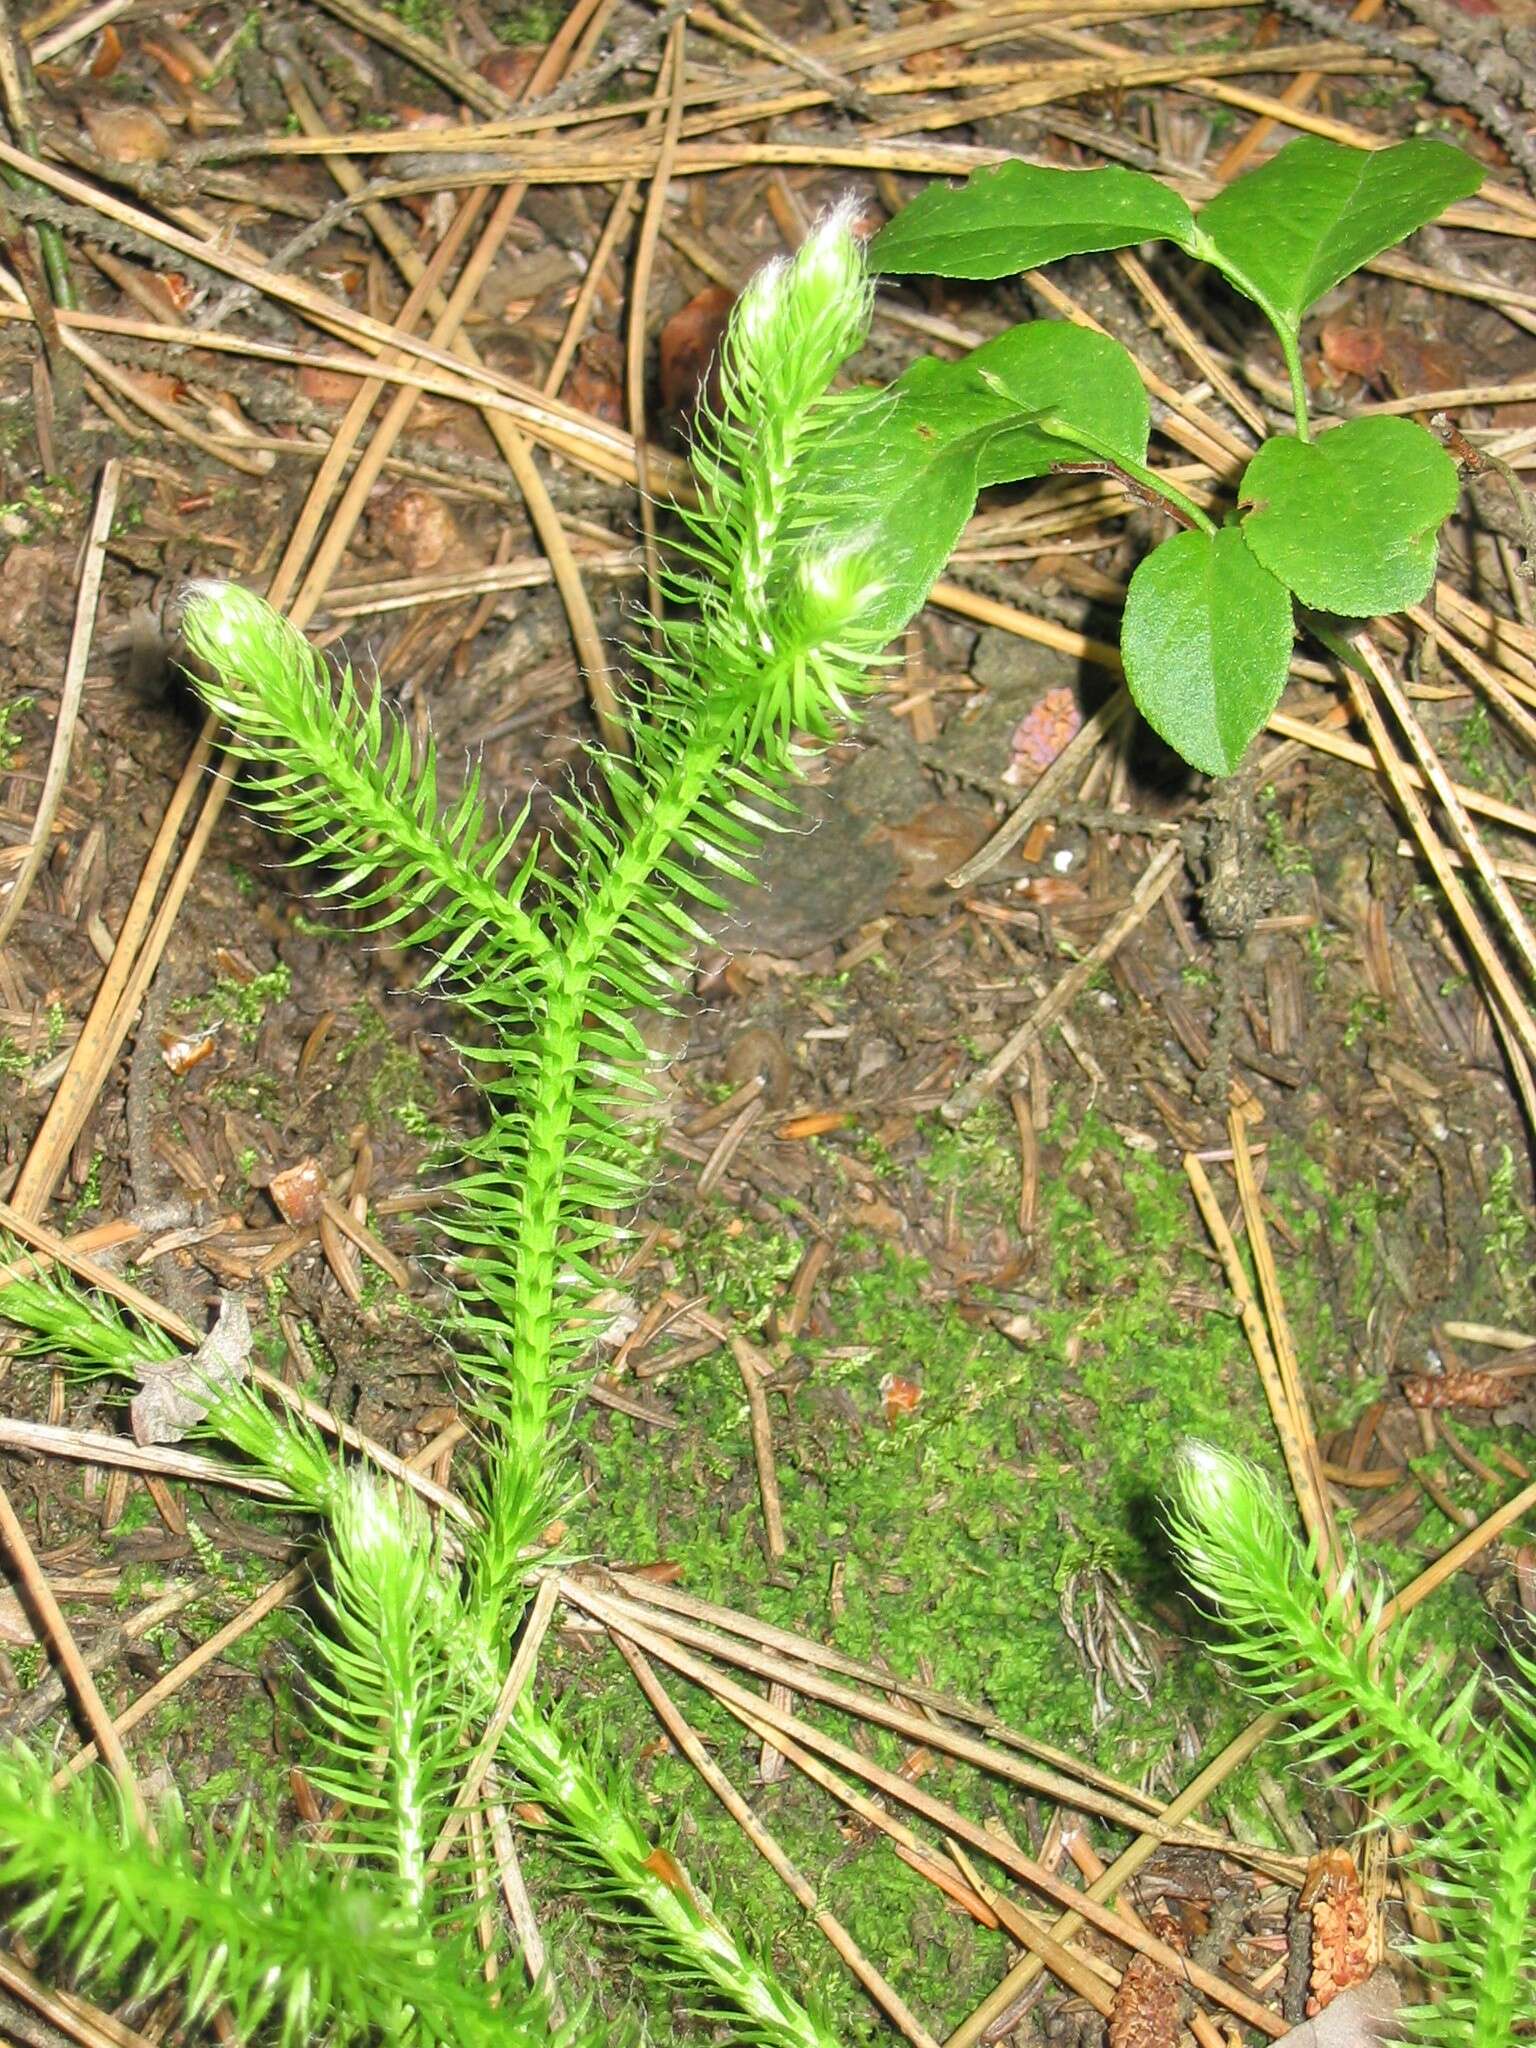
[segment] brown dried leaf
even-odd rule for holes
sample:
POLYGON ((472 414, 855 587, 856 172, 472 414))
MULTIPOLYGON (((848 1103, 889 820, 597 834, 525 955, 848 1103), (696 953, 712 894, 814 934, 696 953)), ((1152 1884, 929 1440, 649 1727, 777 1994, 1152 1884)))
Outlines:
POLYGON ((212 1054, 216 1041, 216 1032, 209 1030, 189 1036, 169 1031, 161 1032, 160 1039, 163 1062, 172 1074, 180 1076, 200 1064, 212 1054))
POLYGON ((170 1361, 145 1360, 134 1366, 142 1388, 129 1405, 133 1437, 139 1445, 177 1443, 205 1417, 208 1408, 207 1391, 242 1382, 246 1376, 252 1338, 247 1308, 241 1297, 223 1296, 215 1325, 194 1353, 170 1361))
POLYGON ((1385 346, 1381 325, 1355 323, 1339 317, 1323 322, 1320 337, 1324 362, 1336 375, 1354 375, 1366 379, 1376 377, 1382 370, 1385 346))
POLYGON ((476 71, 490 84, 512 98, 521 98, 533 74, 545 54, 544 46, 527 45, 495 51, 482 58, 475 66, 476 71))
POLYGON ((737 294, 716 284, 704 288, 665 323, 659 339, 659 378, 663 407, 669 412, 690 419, 702 396, 717 394, 715 367, 720 346, 737 294))
POLYGON ((350 404, 361 388, 361 379, 356 375, 311 364, 305 364, 299 370, 297 382, 300 394, 314 404, 339 407, 350 404))

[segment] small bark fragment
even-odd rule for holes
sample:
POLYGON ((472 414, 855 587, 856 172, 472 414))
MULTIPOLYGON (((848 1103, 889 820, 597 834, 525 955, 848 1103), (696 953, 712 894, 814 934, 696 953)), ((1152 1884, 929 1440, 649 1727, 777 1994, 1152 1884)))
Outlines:
POLYGON ((1312 1925, 1312 1957, 1310 1995, 1305 2009, 1309 2018, 1323 2011, 1339 1993, 1366 1980, 1372 1970, 1370 1913, 1353 1858, 1346 1849, 1336 1846, 1324 1850, 1311 1859, 1298 1906, 1310 1912, 1312 1925))

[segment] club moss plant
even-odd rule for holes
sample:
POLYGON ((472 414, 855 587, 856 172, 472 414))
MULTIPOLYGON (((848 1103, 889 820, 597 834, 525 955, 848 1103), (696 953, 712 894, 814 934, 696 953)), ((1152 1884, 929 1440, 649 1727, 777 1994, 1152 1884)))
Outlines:
MULTIPOLYGON (((552 840, 492 811, 474 775, 452 799, 375 692, 338 675, 255 596, 228 586, 198 586, 186 606, 185 633, 255 809, 292 838, 320 885, 428 956, 424 982, 457 1007, 485 1108, 444 1220, 460 1296, 445 1329, 480 1450, 465 1516, 450 1526, 239 1384, 208 1385, 209 1427, 313 1518, 319 1533, 308 1667, 313 1785, 332 1803, 323 1835, 278 1848, 251 1816, 202 1837, 157 1812, 149 1829, 111 1788, 89 1780, 56 1794, 40 1759, 16 1753, 0 1764, 0 1878, 16 1896, 15 1927, 71 1962, 81 1981, 146 1995, 175 1987, 189 2023, 223 2013, 242 2039, 473 2043, 612 2038, 578 2013, 557 2025, 542 1985, 527 1991, 511 1957, 489 1983, 477 1939, 479 1870, 461 1802, 466 1764, 496 1720, 489 1794, 530 1806, 565 1856, 570 1886, 617 1924, 672 2003, 746 2040, 831 2048, 830 2028, 783 1983, 770 1956, 728 1929, 637 1812, 630 1787, 569 1720, 527 1689, 499 1716, 541 1532, 572 1495, 568 1417, 608 1252, 646 1175, 632 1110, 652 1066, 640 1020, 673 998, 698 931, 693 906, 717 902, 709 872, 741 878, 757 837, 784 817, 802 753, 845 725, 883 649, 922 603, 972 508, 995 442, 1042 432, 1038 408, 989 414, 935 449, 895 396, 875 409, 892 432, 870 438, 871 399, 830 389, 868 326, 868 275, 843 214, 744 292, 724 345, 719 416, 704 421, 694 457, 701 490, 631 718, 631 753, 595 758, 601 801, 561 790, 552 840)), ((111 1307, 42 1275, 7 1287, 4 1309, 61 1360, 129 1378, 171 1348, 111 1307)), ((982 1626, 1008 1627, 1000 1562, 1023 1535, 978 1497, 966 1503, 982 1626)), ((913 1434, 931 1450, 928 1482, 951 1490, 968 1482, 964 1365, 913 1434)), ((1109 1328, 1126 1304, 1098 1305, 1109 1328)))
POLYGON ((1181 1456, 1170 1517, 1172 1535, 1194 1583, 1217 1610, 1227 1656, 1250 1693, 1294 1716, 1310 1769, 1332 1762, 1340 1780, 1362 1796, 1371 1819, 1411 1831, 1438 1932, 1417 1948, 1439 1997, 1406 2016, 1417 2038, 1440 2048, 1497 2048, 1531 2038, 1536 2008, 1536 1663, 1511 1651, 1512 1682, 1497 1683, 1478 1667, 1447 1700, 1443 1662, 1406 1624, 1381 1634, 1385 1592, 1366 1598, 1360 1619, 1353 1610, 1360 1588, 1350 1572, 1330 1591, 1318 1579, 1315 1555, 1299 1543, 1269 1482, 1255 1467, 1225 1451, 1194 1443, 1181 1456))
MULTIPOLYGON (((416 760, 404 728, 250 593, 222 585, 193 589, 183 627, 235 756, 251 766, 250 801, 324 870, 321 897, 344 895, 381 930, 401 929, 433 962, 424 980, 458 1006, 486 1107, 484 1131, 468 1145, 449 1222, 462 1292, 448 1335, 481 1440, 479 1475, 454 1557, 415 1499, 331 1457, 318 1440, 237 1387, 210 1388, 212 1425, 319 1521, 324 1534, 313 1692, 317 1785, 338 1804, 325 1847, 271 1852, 248 1824, 220 1846, 139 1828, 113 1794, 89 1789, 53 1797, 40 1761, 15 1756, 0 1780, 0 1873, 30 1898, 18 1924, 61 1943, 82 1976, 146 1988, 185 1984, 189 2017, 225 2010, 243 2036, 264 2027, 289 2040, 512 2041, 552 2031, 545 2002, 486 1985, 472 1941, 470 1836, 455 1805, 464 1770, 506 1684, 534 1542, 572 1486, 561 1453, 572 1374, 589 1340, 599 1257, 640 1184, 632 1102, 652 1063, 637 1017, 668 1004, 698 931, 693 906, 718 902, 709 871, 739 877, 756 836, 785 813, 800 751, 841 726, 880 651, 920 605, 971 505, 956 494, 939 529, 898 490, 891 465, 830 484, 814 462, 843 411, 830 383, 867 331, 871 290, 846 214, 837 214, 744 292, 725 343, 720 408, 695 450, 700 492, 623 758, 601 759, 604 803, 561 792, 558 848, 488 810, 474 774, 457 798, 442 798, 432 751, 416 760)), ((559 1837, 588 1897, 623 1921, 683 2008, 714 2018, 741 2038, 822 2048, 830 2037, 747 1944, 731 1934, 638 1822, 620 1786, 563 1723, 523 1693, 496 1746, 496 1768, 559 1837)), ((120 1371, 131 1326, 72 1318, 42 1304, 58 1349, 120 1371)))

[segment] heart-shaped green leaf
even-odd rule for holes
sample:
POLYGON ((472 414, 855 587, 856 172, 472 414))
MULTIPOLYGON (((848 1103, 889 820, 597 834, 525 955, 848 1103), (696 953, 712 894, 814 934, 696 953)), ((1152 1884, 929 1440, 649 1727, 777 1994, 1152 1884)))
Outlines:
POLYGON ((1192 766, 1216 777, 1233 772, 1276 704, 1286 681, 1293 636, 1291 600, 1285 587, 1256 560, 1237 529, 1216 532, 1182 531, 1163 543, 1140 563, 1129 584, 1122 629, 1122 657, 1131 696, 1151 727, 1192 766))
POLYGON ((889 396, 899 415, 948 442, 987 428, 994 429, 979 455, 978 482, 983 486, 1042 476, 1062 460, 1085 459, 1103 449, 1136 465, 1145 462, 1150 426, 1146 389, 1127 350, 1108 337, 1063 321, 1039 321, 1017 325, 957 361, 919 360, 891 387, 889 396), (1074 429, 1089 437, 1086 446, 1073 440, 1074 429))
POLYGON ((1026 271, 1069 255, 1122 248, 1153 238, 1169 238, 1192 253, 1195 240, 1194 217, 1181 197, 1149 175, 1117 167, 1080 171, 1057 170, 1013 160, 975 172, 962 187, 931 184, 877 235, 870 246, 870 263, 877 272, 929 274, 954 278, 991 279, 1026 271))
POLYGON ((1197 219, 1196 253, 1217 267, 1276 321, 1294 331, 1311 304, 1366 262, 1436 217, 1446 206, 1477 191, 1484 174, 1467 153, 1432 138, 1416 138, 1378 151, 1364 151, 1305 135, 1291 142, 1259 169, 1240 178, 1203 208, 1197 219))
POLYGON ((1460 484, 1454 461, 1426 430, 1407 419, 1385 416, 1352 421, 1307 444, 1282 436, 1264 443, 1250 463, 1240 486, 1244 534, 1254 555, 1305 604, 1316 609, 1364 618, 1419 602, 1433 580, 1438 530, 1456 504, 1460 484))

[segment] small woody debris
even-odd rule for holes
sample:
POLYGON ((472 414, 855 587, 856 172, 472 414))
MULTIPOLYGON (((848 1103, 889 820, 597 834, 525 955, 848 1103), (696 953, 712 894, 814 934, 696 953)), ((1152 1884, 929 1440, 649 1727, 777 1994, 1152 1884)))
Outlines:
POLYGON ((308 1228, 319 1222, 328 1189, 324 1172, 317 1158, 307 1157, 295 1165, 274 1174, 269 1184, 270 1195, 284 1221, 293 1227, 308 1228))
POLYGON ((1310 1911, 1312 1924, 1312 1959, 1310 1992, 1305 2011, 1310 2018, 1326 2009, 1339 1993, 1367 1980, 1372 1971, 1370 1912, 1353 1858, 1345 1848, 1333 1846, 1312 1857, 1298 1903, 1299 1909, 1310 1911))
MULTIPOLYGON (((1180 1988, 1174 1977, 1149 1957, 1138 1953, 1131 1958, 1116 1992, 1107 2027, 1107 2048, 1175 2048, 1180 2030, 1180 1988)), ((1162 1941, 1182 1952, 1186 1945, 1182 1930, 1169 1914, 1159 1912, 1151 1915, 1150 1928, 1162 1941)))

